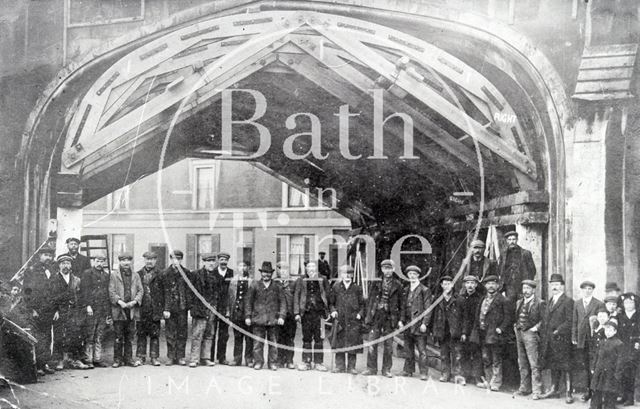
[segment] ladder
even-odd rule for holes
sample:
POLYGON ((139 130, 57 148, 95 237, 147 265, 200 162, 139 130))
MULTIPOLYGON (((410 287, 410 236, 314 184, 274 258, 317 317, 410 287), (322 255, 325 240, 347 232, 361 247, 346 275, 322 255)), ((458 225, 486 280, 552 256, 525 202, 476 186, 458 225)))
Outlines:
POLYGON ((106 255, 107 265, 108 271, 111 271, 110 261, 111 262, 109 251, 108 239, 108 235, 82 235, 80 239, 81 242, 79 247, 79 251, 91 259, 95 258, 96 255, 106 255))

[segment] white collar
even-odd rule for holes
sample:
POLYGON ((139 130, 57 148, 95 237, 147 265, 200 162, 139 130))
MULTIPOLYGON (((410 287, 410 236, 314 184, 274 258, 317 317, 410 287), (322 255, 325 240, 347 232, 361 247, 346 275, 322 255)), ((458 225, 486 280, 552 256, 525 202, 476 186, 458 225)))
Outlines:
POLYGON ((262 282, 265 287, 265 288, 269 288, 269 287, 273 281, 274 280, 269 280, 268 282, 262 281, 262 282))
POLYGON ((591 299, 594 297, 592 296, 588 298, 583 298, 583 303, 584 305, 588 305, 591 301, 591 299))
POLYGON ((63 278, 68 285, 70 281, 71 274, 67 274, 65 277, 65 274, 61 273, 60 273, 63 278))
POLYGON ((416 282, 410 282, 410 287, 411 291, 413 291, 418 287, 420 283, 419 281, 414 281, 416 282))
POLYGON ((343 284, 347 290, 353 283, 353 281, 352 281, 347 284, 347 283, 343 281, 343 284))
POLYGON ((634 309, 634 311, 630 313, 625 310, 625 316, 626 314, 627 318, 631 318, 632 315, 633 317, 633 313, 634 315, 636 311, 634 309))
POLYGON ((558 299, 562 296, 563 292, 562 292, 560 293, 559 293, 553 296, 553 299, 556 303, 558 299))
POLYGON ((227 268, 223 269, 225 270, 223 271, 220 266, 218 266, 217 270, 220 275, 223 276, 226 274, 227 270, 227 268))
POLYGON ((535 295, 532 294, 529 298, 525 297, 524 296, 523 301, 525 304, 531 301, 532 301, 535 296, 535 295))

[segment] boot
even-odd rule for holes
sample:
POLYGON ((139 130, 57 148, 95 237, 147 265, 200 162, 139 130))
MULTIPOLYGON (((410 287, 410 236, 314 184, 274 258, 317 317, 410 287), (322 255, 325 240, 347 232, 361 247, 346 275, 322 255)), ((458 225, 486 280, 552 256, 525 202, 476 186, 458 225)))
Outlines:
POLYGON ((558 396, 558 389, 556 385, 553 385, 550 390, 543 394, 541 396, 542 399, 555 398, 559 397, 558 396))

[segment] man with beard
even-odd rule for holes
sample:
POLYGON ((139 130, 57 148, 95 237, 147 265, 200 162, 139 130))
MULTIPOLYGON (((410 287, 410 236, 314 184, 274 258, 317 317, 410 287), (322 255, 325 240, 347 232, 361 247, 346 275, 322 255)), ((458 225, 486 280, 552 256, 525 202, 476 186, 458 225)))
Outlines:
MULTIPOLYGON (((295 283, 290 276, 288 263, 281 261, 276 264, 276 270, 280 285, 281 284, 287 307, 287 311, 283 325, 278 333, 278 344, 294 348, 294 343, 295 335, 297 327, 294 315, 294 301, 295 283)), ((291 369, 296 369, 293 362, 294 352, 293 350, 278 348, 278 362, 281 367, 291 369)))
MULTIPOLYGON (((233 270, 227 266, 230 258, 229 254, 225 252, 220 252, 217 257, 218 265, 215 270, 213 286, 214 287, 216 302, 215 308, 220 314, 224 315, 227 311, 228 293, 230 283, 234 276, 233 270)), ((212 324, 213 342, 211 346, 211 360, 217 360, 220 364, 227 365, 230 363, 226 359, 226 351, 229 334, 229 326, 224 320, 216 319, 212 324), (217 335, 217 343, 216 340, 216 333, 217 335)))
POLYGON ((559 396, 560 382, 564 373, 566 377, 566 403, 573 403, 571 372, 571 333, 574 303, 572 299, 564 293, 565 285, 563 277, 559 274, 552 274, 549 281, 549 287, 551 291, 551 297, 545 310, 542 329, 542 337, 543 343, 541 354, 544 369, 551 369, 551 389, 544 394, 541 398, 550 398, 559 396))
POLYGON ((536 400, 540 399, 542 391, 542 385, 540 365, 540 332, 542 324, 543 312, 545 308, 544 302, 538 299, 535 294, 536 282, 532 280, 522 280, 522 290, 523 298, 517 301, 516 310, 516 320, 515 327, 518 358, 518 363, 520 374, 520 386, 516 394, 521 396, 525 396, 533 393, 532 399, 536 400))
POLYGON ((303 352, 303 360, 298 369, 303 370, 315 369, 323 372, 328 370, 323 364, 323 340, 321 337, 321 330, 322 320, 326 317, 328 310, 328 292, 329 288, 327 278, 318 275, 316 263, 309 260, 305 265, 306 272, 305 276, 298 278, 296 285, 294 296, 294 312, 296 321, 301 322, 303 337, 303 348, 308 351, 313 348, 313 353, 310 352, 303 352))
POLYGON ((347 352, 339 352, 335 353, 336 367, 332 372, 339 373, 347 371, 352 374, 357 375, 356 366, 357 353, 362 353, 361 321, 364 314, 364 301, 361 287, 353 282, 354 270, 351 266, 344 265, 340 267, 340 275, 341 281, 335 283, 330 293, 329 302, 333 324, 331 342, 332 349, 352 348, 347 352))
POLYGON ((461 326, 460 347, 462 367, 462 375, 459 380, 459 384, 466 385, 467 378, 471 378, 475 380, 477 386, 485 388, 485 384, 482 380, 483 373, 482 366, 481 352, 479 340, 471 337, 473 328, 476 326, 476 320, 479 318, 477 313, 482 297, 477 291, 478 281, 477 277, 469 275, 464 277, 463 281, 465 292, 458 299, 461 318, 461 326))
POLYGON ((157 256, 155 252, 148 251, 143 254, 145 262, 144 267, 137 272, 140 278, 143 288, 143 294, 140 320, 137 325, 137 346, 136 350, 137 364, 141 365, 146 362, 147 348, 147 342, 149 342, 149 354, 152 366, 160 366, 159 357, 159 339, 162 315, 164 306, 163 292, 161 272, 156 268, 157 256))
POLYGON ((52 279, 56 272, 52 263, 55 250, 47 245, 38 250, 38 261, 31 266, 25 273, 23 284, 23 291, 25 303, 33 318, 34 334, 38 341, 36 345, 36 362, 37 372, 39 376, 54 373, 53 369, 49 367, 48 363, 51 358, 50 348, 52 339, 51 337, 52 319, 55 311, 53 306, 51 288, 52 279))
POLYGON ((182 266, 183 252, 179 250, 175 250, 170 254, 171 264, 162 274, 162 282, 164 293, 164 302, 163 317, 165 320, 165 328, 167 348, 167 366, 175 364, 186 365, 185 354, 188 325, 187 319, 190 300, 190 291, 185 282, 181 273, 183 273, 188 277, 192 274, 186 267, 182 266))
POLYGON ((136 321, 140 321, 140 310, 139 306, 142 304, 144 292, 141 281, 140 276, 132 271, 131 267, 133 256, 128 253, 124 253, 118 256, 119 262, 119 268, 111 273, 109 288, 109 293, 112 306, 111 311, 114 324, 115 339, 114 344, 114 360, 112 367, 117 368, 123 365, 138 366, 141 364, 133 361, 133 345, 136 327, 136 321))
MULTIPOLYGON (((475 276, 478 280, 478 286, 477 290, 482 296, 485 292, 483 285, 484 277, 491 275, 496 275, 497 266, 495 261, 484 256, 485 244, 482 240, 473 240, 471 244, 471 256, 465 270, 465 276, 470 275, 475 276)), ((465 288, 461 288, 461 293, 465 292, 465 288)))
POLYGON ((503 343, 511 322, 511 313, 508 302, 504 296, 498 292, 498 278, 492 274, 484 278, 486 294, 482 299, 478 307, 475 323, 475 329, 472 333, 472 337, 478 336, 481 347, 481 352, 485 375, 485 379, 489 380, 487 385, 491 391, 498 391, 502 385, 503 343))
POLYGON ((83 272, 87 270, 91 269, 91 263, 89 258, 79 253, 80 239, 73 237, 67 239, 66 244, 69 252, 62 254, 71 257, 72 273, 77 277, 81 277, 83 272))
MULTIPOLYGON (((214 337, 213 330, 216 321, 218 320, 214 313, 204 304, 196 294, 191 294, 192 301, 190 306, 192 321, 192 336, 190 360, 189 366, 193 368, 197 367, 199 363, 206 366, 214 366, 215 362, 212 359, 211 351, 214 337)), ((205 266, 191 274, 191 281, 196 291, 212 306, 216 305, 217 300, 215 290, 214 283, 216 279, 215 262, 216 258, 215 254, 203 254, 202 259, 205 266)))
POLYGON ((523 280, 534 280, 536 275, 536 271, 531 252, 522 248, 517 244, 518 238, 518 233, 514 231, 510 231, 504 235, 507 242, 507 249, 500 255, 499 270, 499 278, 503 281, 505 295, 512 303, 522 295, 522 286, 521 284, 523 280))
MULTIPOLYGON (((361 374, 367 376, 376 375, 378 371, 378 344, 377 339, 391 334, 399 326, 402 298, 402 285, 394 278, 395 268, 394 260, 386 259, 380 263, 383 276, 382 280, 372 282, 370 286, 365 321, 365 325, 370 326, 369 341, 374 343, 368 347, 367 362, 367 369, 361 374)), ((392 361, 393 337, 388 337, 383 342, 383 352, 382 375, 389 378, 394 377, 391 373, 392 361)))
POLYGON ((453 288, 453 281, 450 276, 446 275, 440 278, 439 282, 442 289, 442 301, 435 306, 432 316, 432 332, 433 336, 440 346, 440 355, 442 366, 442 373, 439 382, 448 382, 451 378, 452 374, 456 376, 460 375, 460 351, 459 343, 461 332, 461 319, 457 296, 453 288))
POLYGON ((94 259, 94 265, 91 269, 84 271, 80 281, 80 304, 86 315, 85 322, 85 346, 84 363, 90 367, 106 367, 107 365, 102 358, 102 341, 106 326, 112 322, 111 317, 111 306, 109 296, 109 290, 110 274, 106 267, 106 255, 97 255, 94 259))
MULTIPOLYGON (((251 333, 251 328, 245 325, 245 304, 247 296, 252 280, 249 270, 249 261, 239 262, 236 273, 229 286, 229 297, 227 305, 228 309, 226 315, 234 325, 247 332, 251 333)), ((253 338, 243 333, 234 327, 233 331, 234 336, 233 360, 228 364, 232 366, 241 366, 243 355, 245 358, 245 362, 247 366, 253 366, 253 338), (244 345, 244 355, 243 352, 243 343, 244 345)))
POLYGON ((624 345, 623 350, 625 358, 622 369, 621 386, 622 395, 618 402, 625 406, 633 406, 635 393, 635 381, 638 365, 640 358, 640 322, 639 318, 640 314, 637 313, 637 305, 638 297, 633 293, 625 293, 620 296, 623 307, 623 311, 618 317, 618 334, 620 339, 624 345))
POLYGON ((261 273, 261 280, 251 285, 249 290, 245 312, 245 323, 247 327, 252 327, 256 339, 254 343, 254 369, 258 370, 262 369, 264 362, 264 341, 265 337, 271 343, 268 347, 268 358, 267 363, 269 368, 273 370, 277 370, 277 351, 276 347, 278 326, 284 325, 284 318, 286 314, 286 301, 281 286, 273 282, 272 275, 274 271, 270 262, 265 261, 259 270, 261 273))
POLYGON ((52 290, 56 312, 53 318, 54 348, 54 354, 58 360, 55 370, 62 370, 67 362, 75 369, 90 369, 81 361, 82 349, 82 330, 84 326, 84 315, 79 303, 80 293, 80 279, 72 273, 72 258, 66 255, 62 255, 57 258, 59 270, 53 279, 52 290))

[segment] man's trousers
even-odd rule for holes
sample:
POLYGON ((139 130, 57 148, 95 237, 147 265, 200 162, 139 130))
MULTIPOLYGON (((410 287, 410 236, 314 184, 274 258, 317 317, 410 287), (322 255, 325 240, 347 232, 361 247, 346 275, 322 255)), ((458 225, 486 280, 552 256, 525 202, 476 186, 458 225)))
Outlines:
POLYGON ((149 341, 149 354, 150 358, 159 358, 159 351, 160 321, 154 321, 149 318, 143 319, 137 323, 137 341, 136 356, 142 361, 144 361, 147 355, 147 344, 149 341))
MULTIPOLYGON (((243 356, 245 357, 245 362, 249 363, 253 362, 253 338, 249 336, 244 334, 235 328, 233 330, 234 338, 233 359, 236 365, 241 365, 243 356), (244 347, 244 355, 243 352, 243 345, 244 347)), ((251 327, 247 326, 244 321, 235 321, 234 325, 248 332, 252 332, 251 327)))
POLYGON ((481 347, 483 366, 486 380, 489 381, 490 387, 499 389, 502 385, 503 379, 503 349, 502 344, 483 344, 481 347))
POLYGON ((524 392, 532 392, 539 396, 542 392, 541 372, 539 363, 540 359, 539 355, 540 345, 540 336, 538 332, 517 330, 516 331, 516 337, 518 357, 518 362, 520 374, 520 390, 524 392))
POLYGON ((213 330, 217 317, 213 314, 208 318, 194 318, 192 321, 192 335, 190 359, 191 363, 199 363, 200 360, 211 360, 211 352, 213 341, 213 330))
POLYGON ((170 318, 165 320, 165 326, 167 349, 167 357, 171 360, 177 360, 185 358, 185 353, 188 327, 187 314, 187 310, 182 311, 171 311, 170 318))
POLYGON ((321 337, 321 329, 323 314, 321 311, 306 311, 301 319, 303 339, 303 349, 307 351, 302 353, 303 362, 307 363, 311 363, 312 361, 317 364, 323 364, 323 341, 321 337), (313 353, 309 352, 313 349, 313 353))
POLYGON ((107 323, 106 324, 107 314, 94 313, 92 316, 87 316, 85 322, 85 330, 86 328, 85 338, 84 361, 89 364, 102 361, 102 342, 107 323))
POLYGON ((133 355, 133 347, 136 325, 136 320, 116 320, 114 324, 115 339, 114 344, 114 362, 118 362, 124 364, 131 364, 133 355))
MULTIPOLYGON (((275 326, 263 326, 253 325, 253 334, 258 338, 254 340, 253 350, 254 354, 254 364, 264 365, 264 341, 265 337, 269 342, 276 344, 277 340, 277 332, 279 328, 275 326)), ((277 349, 275 345, 268 345, 268 365, 273 365, 277 364, 277 349)))
MULTIPOLYGON (((287 316, 283 325, 278 333, 278 343, 285 346, 294 347, 294 342, 297 325, 295 318, 291 316, 287 316)), ((278 361, 282 366, 293 363, 294 351, 286 349, 278 348, 278 361)))
POLYGON ((420 335, 412 334, 410 329, 404 333, 405 349, 405 355, 404 372, 411 373, 414 373, 416 361, 415 356, 415 350, 417 347, 418 353, 418 367, 421 375, 428 375, 426 339, 426 335, 420 335))

